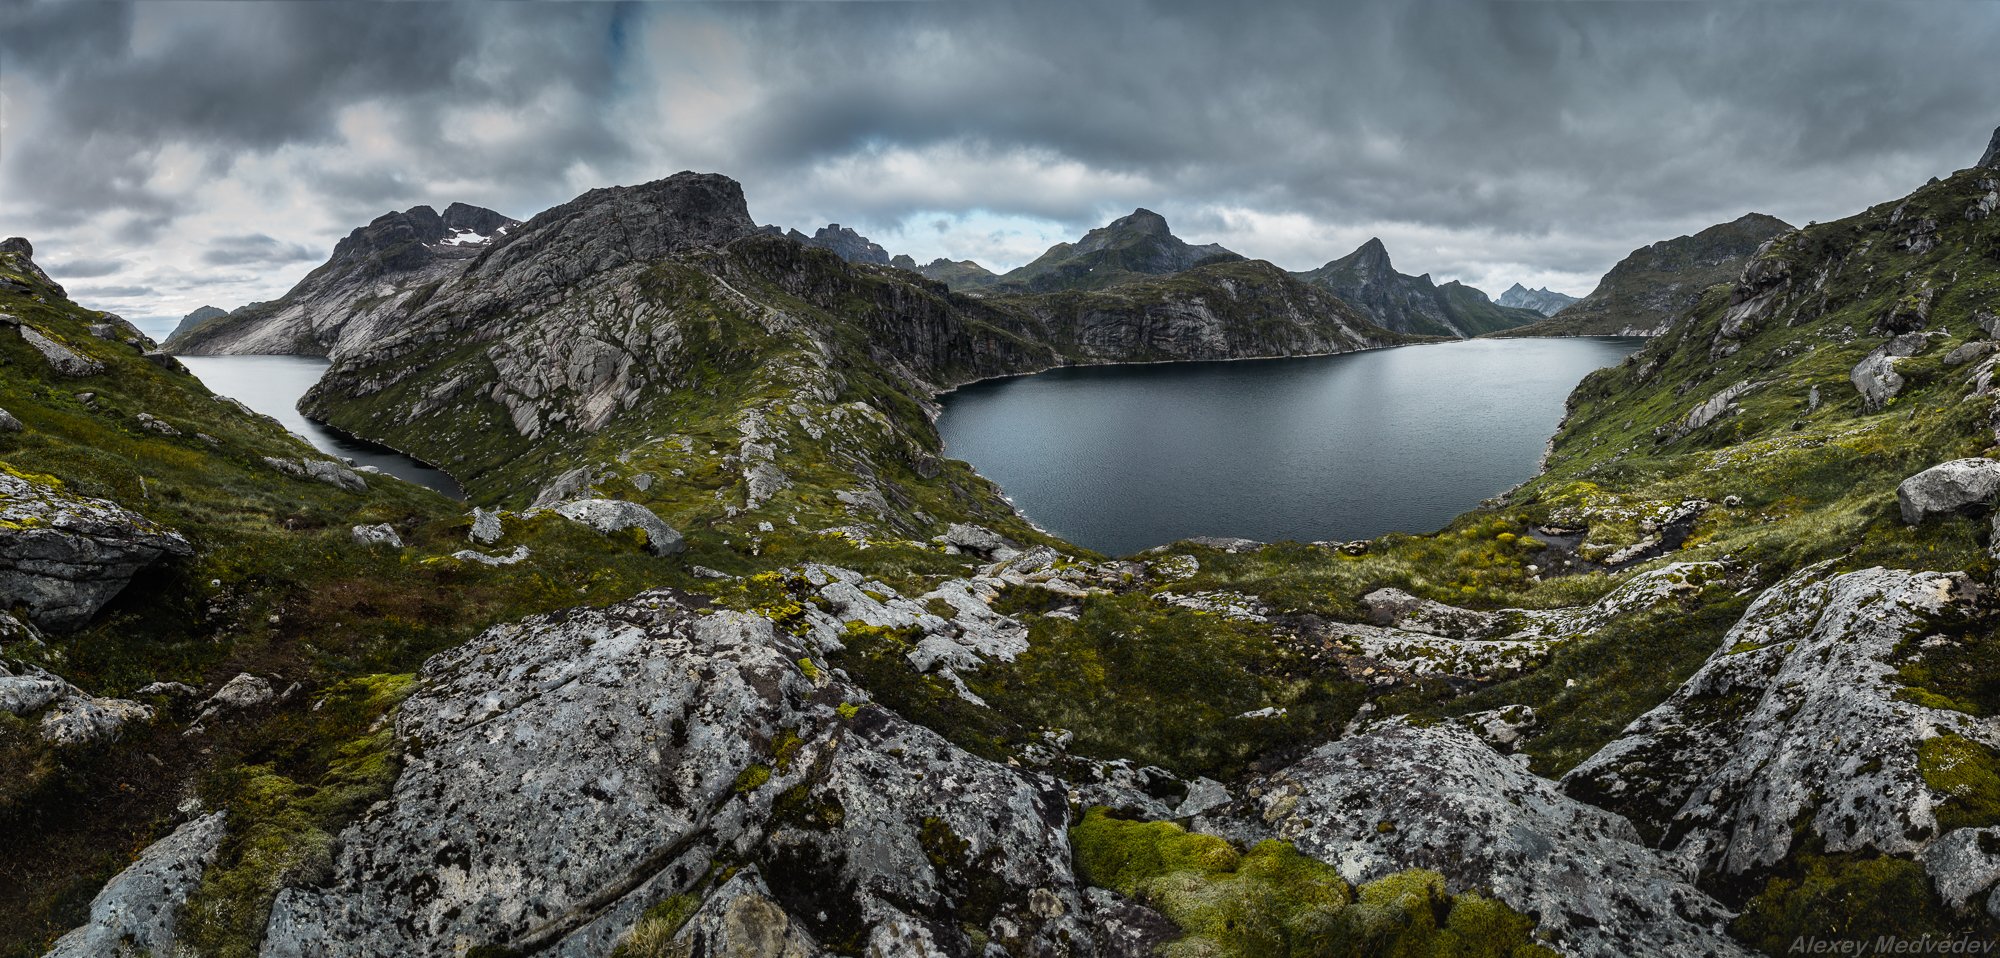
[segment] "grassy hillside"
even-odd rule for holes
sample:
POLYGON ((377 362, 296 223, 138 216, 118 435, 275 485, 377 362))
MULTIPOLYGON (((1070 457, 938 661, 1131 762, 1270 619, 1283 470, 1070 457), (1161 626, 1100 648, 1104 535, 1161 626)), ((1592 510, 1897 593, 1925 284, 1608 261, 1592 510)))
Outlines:
POLYGON ((1752 213, 1731 222, 1710 227, 1695 234, 1662 241, 1634 251, 1609 270, 1592 293, 1545 320, 1492 334, 1508 336, 1652 335, 1696 307, 1707 289, 1734 280, 1742 267, 1764 242, 1792 228, 1774 217, 1752 213))

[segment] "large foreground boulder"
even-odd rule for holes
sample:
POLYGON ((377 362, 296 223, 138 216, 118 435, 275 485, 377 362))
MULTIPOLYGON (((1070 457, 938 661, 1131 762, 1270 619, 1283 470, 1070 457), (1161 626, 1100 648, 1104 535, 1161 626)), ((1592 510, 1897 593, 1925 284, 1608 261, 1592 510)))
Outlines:
POLYGON ((1914 572, 1877 568, 1833 576, 1824 565, 1801 571, 1764 592, 1725 636, 1708 661, 1670 699, 1632 722, 1620 737, 1564 777, 1568 793, 1621 811, 1659 835, 1658 842, 1691 872, 1729 876, 1762 874, 1801 849, 1884 853, 1918 860, 1949 828, 1954 793, 1929 781, 1940 749, 1972 751, 2000 746, 2000 730, 1936 692, 1910 686, 1913 676, 1958 674, 1956 667, 1926 663, 1957 661, 1994 627, 1977 584, 1962 573, 1914 572))
POLYGON ((54 631, 74 630, 85 624, 143 569, 168 556, 190 557, 194 551, 185 538, 109 501, 75 496, 62 491, 54 483, 0 469, 0 609, 21 604, 35 624, 54 631))
POLYGON ((189 896, 198 887, 206 865, 213 859, 225 834, 225 813, 216 812, 187 822, 166 838, 145 849, 137 861, 107 883, 91 902, 89 921, 61 937, 44 958, 148 958, 175 954, 179 916, 189 896))
POLYGON ((1949 461, 1932 467, 1905 479, 1898 487, 1897 493, 1903 519, 1907 524, 1916 525, 1937 516, 1954 514, 1991 505, 2000 497, 2000 461, 1974 458, 1949 461))
POLYGON ((1616 958, 1633 955, 1748 956, 1722 929, 1732 915, 1641 839, 1633 824, 1613 813, 1577 801, 1456 725, 1413 726, 1396 722, 1321 747, 1266 782, 1260 802, 1263 822, 1303 852, 1336 866, 1350 883, 1374 880, 1413 866, 1439 871, 1453 890, 1484 889, 1517 910, 1540 915, 1539 930, 1565 955, 1616 958))
POLYGON ((395 733, 410 746, 406 765, 388 799, 340 836, 340 850, 324 883, 281 891, 272 911, 263 953, 266 957, 364 955, 455 956, 480 945, 551 955, 604 955, 632 935, 679 935, 686 946, 752 941, 806 955, 816 940, 883 954, 978 954, 974 934, 1020 955, 1091 954, 1085 899, 1071 870, 1065 797, 1057 782, 970 755, 936 735, 860 698, 863 693, 809 662, 815 650, 756 616, 704 612, 662 590, 601 610, 578 609, 503 626, 425 665, 421 689, 402 706, 395 733), (675 897, 706 906, 678 931, 641 916, 675 897), (762 880, 723 881, 755 867, 762 880))

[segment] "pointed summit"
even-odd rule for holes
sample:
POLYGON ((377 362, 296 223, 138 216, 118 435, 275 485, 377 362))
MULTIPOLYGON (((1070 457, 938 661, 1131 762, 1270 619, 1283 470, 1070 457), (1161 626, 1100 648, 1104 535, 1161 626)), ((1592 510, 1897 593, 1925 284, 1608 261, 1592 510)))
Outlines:
POLYGON ((1453 281, 1438 287, 1428 273, 1413 277, 1395 271, 1385 244, 1377 237, 1371 237, 1353 252, 1313 270, 1292 275, 1328 289, 1377 324, 1401 332, 1462 338, 1539 321, 1539 313, 1493 304, 1483 292, 1453 281))
POLYGON ((1976 165, 1981 168, 2000 169, 2000 127, 1996 127, 1994 133, 1984 154, 1976 165))
POLYGON ((1133 213, 1115 220, 1105 228, 1109 230, 1130 232, 1153 236, 1171 236, 1170 226, 1162 215, 1144 208, 1136 208, 1133 213))
POLYGON ((1350 257, 1362 262, 1377 264, 1383 269, 1392 269, 1389 255, 1385 245, 1378 237, 1371 237, 1360 246, 1350 257))
POLYGON ((1165 218, 1152 210, 1141 208, 1089 232, 1076 243, 1059 243, 1029 264, 1006 274, 995 286, 997 292, 1051 292, 1061 290, 1099 289, 1135 279, 1181 272, 1218 257, 1240 260, 1238 255, 1217 244, 1194 246, 1173 235, 1165 218))

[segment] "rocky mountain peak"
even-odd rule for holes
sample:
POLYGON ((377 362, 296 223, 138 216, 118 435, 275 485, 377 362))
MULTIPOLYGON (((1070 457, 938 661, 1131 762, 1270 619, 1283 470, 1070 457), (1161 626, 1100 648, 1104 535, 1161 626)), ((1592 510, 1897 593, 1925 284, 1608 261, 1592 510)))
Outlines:
POLYGON ((1578 298, 1545 288, 1529 289, 1517 282, 1495 300, 1499 305, 1517 308, 1531 309, 1546 315, 1552 315, 1578 301, 1578 298))
POLYGON ((475 234, 489 237, 513 226, 520 225, 518 221, 492 210, 455 201, 448 206, 441 218, 442 225, 454 231, 469 231, 475 234))
POLYGON ((1370 273, 1389 273, 1394 271, 1389 254, 1383 241, 1376 237, 1371 237, 1345 259, 1355 268, 1370 273))
POLYGON ((1115 220, 1109 225, 1111 229, 1157 236, 1167 236, 1172 234, 1169 225, 1162 215, 1144 208, 1136 208, 1133 213, 1115 220))
POLYGON ((689 247, 718 246, 764 231, 751 219, 740 183, 725 175, 685 171, 640 185, 594 189, 568 202, 536 215, 486 252, 468 273, 489 276, 510 274, 532 286, 561 286, 626 263, 653 260, 689 247))
POLYGON ((1142 207, 1089 232, 1076 243, 1058 243, 1034 261, 1004 275, 994 287, 1005 292, 1049 292, 1064 289, 1096 289, 1150 276, 1178 273, 1219 258, 1232 260, 1242 258, 1218 244, 1191 245, 1173 234, 1164 216, 1142 207))
POLYGON ((1976 165, 1981 168, 2000 169, 2000 127, 1996 127, 1988 146, 1976 165))
POLYGON ((849 262, 879 265, 891 265, 891 259, 885 248, 873 242, 852 229, 835 222, 817 230, 811 238, 794 231, 787 235, 798 241, 830 250, 849 262))
POLYGON ((211 305, 205 305, 185 315, 172 332, 169 337, 178 336, 207 322, 227 316, 229 312, 211 305))
POLYGON ((1462 337, 1525 325, 1539 318, 1535 312, 1494 304, 1484 292, 1453 281, 1438 287, 1429 273, 1411 276, 1396 272, 1383 241, 1373 236, 1351 253, 1295 276, 1328 289, 1377 324, 1401 332, 1462 337))
MULTIPOLYGON (((34 249, 29 240, 21 237, 12 237, 0 242, 0 255, 12 260, 11 267, 47 285, 59 295, 67 295, 62 287, 49 277, 32 260, 34 249)), ((0 283, 12 283, 12 280, 0 280, 0 283)), ((0 285, 0 291, 4 291, 6 287, 0 285)))

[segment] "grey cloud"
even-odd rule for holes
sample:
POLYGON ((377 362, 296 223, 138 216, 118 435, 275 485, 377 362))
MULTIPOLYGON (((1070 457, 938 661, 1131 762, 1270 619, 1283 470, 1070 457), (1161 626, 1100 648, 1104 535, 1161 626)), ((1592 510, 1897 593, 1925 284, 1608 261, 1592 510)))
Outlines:
POLYGON ((52 276, 62 280, 95 278, 110 275, 123 269, 128 264, 124 260, 109 258, 83 258, 50 262, 45 268, 52 276))
POLYGON ((212 243, 202 255, 202 262, 212 266, 237 266, 257 264, 283 264, 323 258, 326 251, 297 243, 285 243, 267 235, 259 233, 224 237, 212 243))
POLYGON ((239 173, 246 157, 279 163, 293 203, 327 211, 316 251, 385 210, 464 200, 524 217, 592 186, 649 179, 691 167, 741 178, 758 219, 808 229, 828 221, 871 226, 951 255, 1024 246, 973 214, 1032 219, 1072 235, 1140 204, 1163 211, 1193 240, 1222 237, 1230 211, 1306 216, 1318 229, 1303 238, 1247 238, 1282 265, 1303 269, 1349 251, 1348 234, 1384 233, 1402 269, 1471 277, 1501 270, 1596 276, 1632 248, 1758 210, 1798 222, 1842 216, 1972 162, 1995 122, 1990 51, 2000 48, 2000 4, 1314 2, 1232 5, 1181 0, 996 4, 140 4, 12 3, 0 42, 0 88, 18 101, 0 160, 0 211, 35 228, 71 236, 108 216, 123 222, 116 243, 191 245, 177 262, 282 265, 240 239, 283 231, 251 208, 201 238, 174 229, 206 214, 195 190, 239 173), (466 149, 464 129, 485 121, 498 130, 489 149, 466 149))
POLYGON ((94 286, 80 287, 69 290, 72 298, 79 301, 95 298, 107 298, 114 299, 155 296, 158 290, 151 286, 139 286, 121 285, 119 286, 94 286))

